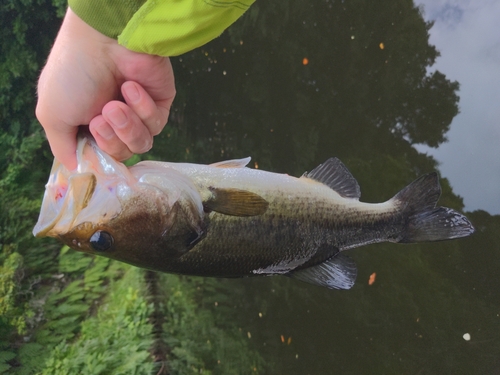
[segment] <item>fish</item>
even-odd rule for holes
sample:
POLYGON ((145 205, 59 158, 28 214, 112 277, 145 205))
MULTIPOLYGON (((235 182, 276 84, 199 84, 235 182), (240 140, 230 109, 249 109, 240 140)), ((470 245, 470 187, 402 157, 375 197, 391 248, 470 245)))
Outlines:
POLYGON ((437 206, 441 191, 437 172, 431 172, 415 180, 386 202, 373 204, 361 202, 359 184, 340 159, 332 158, 299 177, 246 167, 251 158, 223 161, 208 165, 152 161, 142 161, 128 168, 102 151, 90 135, 86 134, 78 137, 77 153, 78 167, 71 172, 55 159, 46 186, 39 217, 32 233, 37 237, 54 237, 74 250, 106 257, 155 271, 186 275, 228 278, 281 275, 331 289, 350 289, 355 283, 357 272, 356 263, 343 252, 357 247, 380 242, 409 243, 447 240, 470 236, 475 228, 464 215, 450 208, 437 206))

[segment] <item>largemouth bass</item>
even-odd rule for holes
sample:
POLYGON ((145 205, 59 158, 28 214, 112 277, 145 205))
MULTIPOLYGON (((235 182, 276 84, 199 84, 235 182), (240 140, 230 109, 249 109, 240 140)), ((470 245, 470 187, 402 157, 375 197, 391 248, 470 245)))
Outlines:
POLYGON ((474 228, 465 216, 451 209, 436 206, 441 190, 436 172, 424 175, 403 189, 390 200, 377 204, 361 203, 359 185, 346 167, 334 157, 299 178, 245 167, 251 158, 225 161, 209 165, 145 161, 128 168, 99 149, 90 136, 80 136, 77 149, 78 167, 72 173, 55 159, 46 189, 39 218, 33 232, 36 237, 53 236, 75 250, 107 257, 152 270, 188 275, 223 277, 239 277, 263 275, 283 275, 333 289, 350 289, 356 280, 356 264, 342 252, 359 246, 386 241, 404 243, 445 240, 468 236, 474 232, 474 228))

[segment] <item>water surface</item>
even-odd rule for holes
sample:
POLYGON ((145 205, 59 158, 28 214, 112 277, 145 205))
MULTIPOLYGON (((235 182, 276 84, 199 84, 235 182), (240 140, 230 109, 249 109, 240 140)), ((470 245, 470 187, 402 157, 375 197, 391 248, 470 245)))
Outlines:
MULTIPOLYGON (((347 165, 360 184, 363 202, 384 202, 421 174, 440 169, 436 159, 423 151, 442 147, 459 112, 459 97, 482 94, 461 91, 459 83, 443 69, 434 69, 439 50, 428 42, 431 26, 412 2, 328 1, 321 2, 279 1, 257 3, 226 33, 205 47, 173 59, 178 91, 169 127, 156 142, 152 157, 208 163, 223 159, 252 156, 252 167, 299 175, 332 156, 337 156, 347 165), (161 149, 172 138, 177 139, 178 148, 161 149)), ((266 359, 270 374, 492 374, 500 368, 500 287, 497 275, 500 262, 500 217, 489 215, 499 211, 484 201, 469 206, 484 210, 467 213, 478 230, 473 237, 457 241, 414 245, 379 244, 348 251, 359 266, 358 282, 350 292, 332 291, 280 277, 220 281, 235 288, 223 305, 239 312, 241 330, 266 359), (374 273, 375 283, 367 282, 374 273)), ((443 194, 439 204, 461 210, 469 200, 466 188, 456 194, 451 177, 441 179, 443 194)), ((498 179, 479 169, 481 179, 473 180, 477 190, 498 191, 498 179)), ((486 155, 493 155, 495 149, 485 149, 486 155)), ((222 307, 220 301, 214 301, 214 309, 222 307)))

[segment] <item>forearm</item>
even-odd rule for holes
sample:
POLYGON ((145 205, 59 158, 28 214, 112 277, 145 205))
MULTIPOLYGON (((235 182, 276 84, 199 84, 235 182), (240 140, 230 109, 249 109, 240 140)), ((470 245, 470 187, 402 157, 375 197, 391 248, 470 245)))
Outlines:
POLYGON ((71 10, 89 25, 103 34, 114 39, 118 38, 134 15, 147 0, 69 0, 68 3, 71 10))
POLYGON ((132 51, 163 56, 172 56, 182 54, 200 46, 219 36, 223 31, 240 17, 255 0, 242 0, 237 2, 225 0, 214 2, 210 0, 185 0, 181 1, 165 0, 161 1, 145 0, 69 0, 69 6, 78 16, 91 26, 106 36, 117 39, 119 43, 132 51))

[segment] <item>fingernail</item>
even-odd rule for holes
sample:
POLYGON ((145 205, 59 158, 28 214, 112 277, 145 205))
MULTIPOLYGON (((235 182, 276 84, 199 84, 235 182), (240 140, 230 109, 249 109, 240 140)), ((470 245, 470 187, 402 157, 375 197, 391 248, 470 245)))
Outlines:
POLYGON ((124 112, 119 108, 115 108, 108 112, 107 114, 109 118, 113 125, 119 128, 125 127, 127 123, 127 118, 124 112))
POLYGON ((140 96, 139 92, 134 84, 127 84, 124 86, 124 90, 126 95, 130 102, 135 103, 139 101, 140 97, 140 96))

